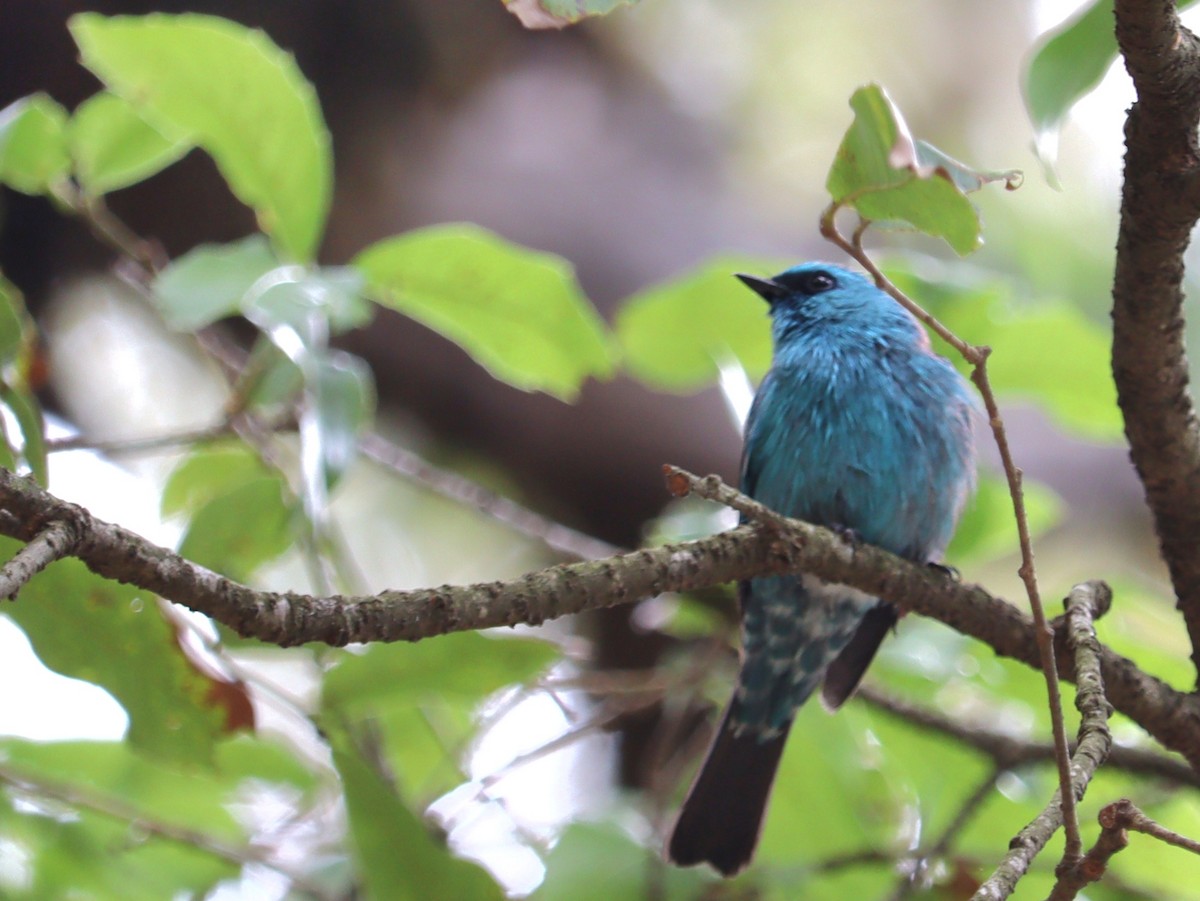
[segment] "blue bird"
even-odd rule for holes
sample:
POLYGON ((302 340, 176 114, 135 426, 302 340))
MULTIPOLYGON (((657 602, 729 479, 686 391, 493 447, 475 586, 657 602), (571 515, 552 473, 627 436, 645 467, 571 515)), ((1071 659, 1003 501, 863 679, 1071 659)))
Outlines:
MULTIPOLYGON (((806 262, 767 280, 743 274, 737 277, 769 303, 774 350, 773 364, 758 390, 746 424, 741 470, 741 491, 783 515, 851 532, 859 539, 920 563, 938 561, 974 486, 974 394, 948 361, 932 351, 925 331, 910 313, 861 275, 831 265, 806 262)), ((832 711, 849 698, 898 615, 893 605, 852 588, 803 575, 757 578, 739 583, 743 652, 737 687, 704 763, 683 804, 667 846, 668 857, 682 867, 707 862, 728 877, 747 866, 754 851, 774 776, 794 714, 820 684, 824 704, 832 711)))

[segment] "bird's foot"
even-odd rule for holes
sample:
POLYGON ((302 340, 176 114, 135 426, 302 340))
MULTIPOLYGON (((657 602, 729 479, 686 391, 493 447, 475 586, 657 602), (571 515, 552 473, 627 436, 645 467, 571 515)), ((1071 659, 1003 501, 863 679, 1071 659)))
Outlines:
POLYGON ((936 570, 955 582, 961 582, 961 572, 955 567, 942 563, 930 561, 926 565, 930 568, 936 570))
POLYGON ((861 535, 854 528, 839 524, 833 524, 829 528, 845 543, 855 550, 863 543, 861 535))

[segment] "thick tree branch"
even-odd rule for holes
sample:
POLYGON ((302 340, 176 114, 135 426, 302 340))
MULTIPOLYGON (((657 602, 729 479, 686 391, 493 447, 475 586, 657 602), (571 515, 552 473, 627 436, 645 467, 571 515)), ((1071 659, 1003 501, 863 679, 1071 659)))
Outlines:
POLYGON ((1200 428, 1188 389, 1188 368, 1183 335, 1183 255, 1200 212, 1194 188, 1200 163, 1197 129, 1200 118, 1200 45, 1194 35, 1180 24, 1173 0, 1115 0, 1116 36, 1139 97, 1126 118, 1126 156, 1113 294, 1114 341, 1112 366, 1133 461, 1141 479, 1193 648, 1192 659, 1200 673, 1200 503, 1200 428))
MULTIPOLYGON (((50 494, 32 482, 0 468, 0 533, 28 542, 41 530, 37 524, 60 520, 74 527, 79 542, 73 554, 100 576, 135 585, 210 616, 245 636, 284 646, 316 641, 339 646, 354 642, 416 640, 449 632, 541 622, 558 616, 627 603, 668 591, 691 590, 772 572, 810 571, 826 580, 850 585, 942 622, 991 646, 996 652, 1038 668, 1039 656, 1030 617, 978 586, 960 583, 929 567, 914 564, 869 545, 851 546, 830 530, 786 519, 786 531, 752 524, 701 540, 642 550, 602 560, 560 565, 505 582, 382 593, 371 597, 313 597, 290 593, 259 592, 229 580, 50 494)), ((1176 691, 1106 648, 1100 649, 1101 668, 1110 701, 1166 747, 1184 754, 1200 770, 1200 700, 1176 691)), ((1071 659, 1060 657, 1061 675, 1073 678, 1071 659)))

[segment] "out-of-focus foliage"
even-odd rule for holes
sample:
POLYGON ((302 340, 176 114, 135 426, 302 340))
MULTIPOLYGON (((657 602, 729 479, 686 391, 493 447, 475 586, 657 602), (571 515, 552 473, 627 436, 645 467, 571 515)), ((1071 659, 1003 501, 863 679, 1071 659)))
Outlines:
MULTIPOLYGON (((260 232, 230 244, 198 246, 145 278, 154 306, 172 328, 189 334, 236 315, 257 328, 253 349, 231 388, 229 410, 297 421, 296 439, 205 442, 184 453, 162 491, 161 511, 183 525, 177 548, 188 558, 241 581, 265 580, 296 547, 341 591, 362 581, 329 522, 328 493, 349 482, 359 436, 374 420, 374 377, 365 362, 330 344, 386 307, 441 333, 505 384, 572 401, 588 380, 628 374, 652 391, 695 392, 718 383, 731 367, 759 379, 771 361, 765 309, 731 277, 736 270, 768 275, 795 261, 721 256, 625 300, 611 334, 563 259, 519 246, 473 225, 443 225, 378 239, 342 267, 316 264, 333 184, 329 137, 314 91, 292 58, 259 31, 199 15, 105 18, 89 13, 71 21, 84 62, 107 86, 72 112, 39 93, 0 112, 0 182, 83 216, 108 194, 148 178, 195 147, 212 156, 232 192, 256 212, 260 232)), ((668 869, 659 858, 659 834, 684 780, 638 797, 619 797, 598 821, 569 823, 555 840, 514 828, 476 843, 449 841, 423 818, 428 804, 468 783, 476 813, 503 807, 487 794, 504 773, 479 776, 470 763, 502 712, 531 698, 550 699, 572 728, 579 716, 546 676, 569 670, 564 647, 537 639, 455 634, 415 644, 269 650, 165 616, 156 598, 63 561, 36 577, 7 609, 48 667, 107 689, 130 715, 127 741, 107 744, 5 742, 0 753, 0 893, 9 898, 200 896, 267 863, 309 894, 385 898, 502 898, 493 874, 450 850, 491 844, 538 854, 547 869, 535 899, 717 897, 709 873, 668 869), (311 732, 308 747, 253 741, 228 712, 247 681, 257 705, 285 707, 311 732), (253 652, 298 680, 260 676, 229 651, 253 652)), ((989 761, 963 745, 853 701, 834 719, 813 703, 802 711, 785 755, 757 862, 729 891, 759 898, 884 897, 900 878, 891 860, 853 856, 867 849, 900 859, 933 841, 988 772, 989 761)), ((1026 298, 992 280, 931 278, 917 257, 894 256, 888 275, 969 342, 992 346, 989 370, 1000 398, 1033 401, 1064 429, 1106 442, 1121 436, 1103 329, 1064 298, 1026 298)), ((980 216, 964 194, 1013 174, 976 171, 911 136, 897 107, 877 84, 851 97, 852 117, 827 176, 831 201, 881 226, 900 224, 965 253, 980 245, 980 216)), ((873 669, 874 681, 958 719, 1026 738, 1046 735, 1044 686, 1036 674, 937 624, 907 617, 873 669)), ((0 463, 47 478, 40 414, 31 385, 37 343, 18 289, 0 278, 0 463)), ((699 672, 690 654, 669 654, 660 670, 667 728, 678 726, 684 702, 727 697, 732 656, 711 651, 731 630, 718 592, 681 599, 651 627, 711 653, 699 672)), ((1034 765, 1003 774, 932 879, 946 886, 983 876, 1054 789, 1050 768, 1034 765)), ((1099 2, 1034 55, 1026 88, 1037 127, 1051 129, 1112 59, 1099 2)), ((1150 602, 1123 604, 1101 626, 1102 640, 1177 685, 1188 678, 1177 623, 1150 602)), ((1015 533, 1006 485, 985 472, 947 557, 972 572, 1011 555, 1015 533)), ((1133 793, 1148 813, 1184 833, 1200 833, 1193 797, 1106 771, 1087 796, 1085 820, 1106 800, 1133 793)), ((1200 864, 1149 841, 1113 861, 1119 876, 1163 897, 1200 882, 1200 864)), ((524 21, 559 26, 624 5, 622 0, 505 0, 524 21)), ((651 525, 649 541, 686 539, 717 527, 707 508, 680 503, 651 525)), ((1047 538, 1067 511, 1055 493, 1029 480, 1024 486, 1032 533, 1047 538)), ((1052 877, 1044 866, 1023 884, 1030 897, 1045 893, 1052 877)), ((379 510, 381 540, 390 519, 425 515, 425 508, 379 510)), ((1102 884, 1088 897, 1120 897, 1102 884)), ((1132 584, 1121 595, 1154 594, 1132 584)))

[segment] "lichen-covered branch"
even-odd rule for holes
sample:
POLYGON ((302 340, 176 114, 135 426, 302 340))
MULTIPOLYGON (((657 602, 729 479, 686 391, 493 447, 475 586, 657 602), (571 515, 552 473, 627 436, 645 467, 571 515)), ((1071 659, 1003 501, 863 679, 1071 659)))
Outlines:
MULTIPOLYGON (((1087 787, 1098 768, 1106 758, 1112 741, 1106 722, 1111 708, 1105 699, 1100 647, 1095 635, 1093 621, 1108 609, 1112 596, 1101 583, 1084 583, 1073 588, 1067 599, 1067 643, 1074 660, 1078 689, 1076 704, 1082 715, 1078 745, 1071 759, 1070 786, 1076 800, 1082 799, 1087 787)), ((1064 821, 1064 806, 1057 790, 1044 810, 1010 842, 1009 851, 995 871, 973 896, 971 901, 1000 901, 1010 896, 1036 856, 1064 821)), ((1057 869, 1060 875, 1071 870, 1081 859, 1081 848, 1069 836, 1064 856, 1057 869)))
MULTIPOLYGON (((929 567, 913 564, 870 545, 852 545, 827 529, 787 519, 785 529, 752 524, 701 540, 641 550, 601 560, 559 565, 504 582, 385 592, 369 597, 313 597, 299 594, 256 591, 227 579, 46 492, 30 480, 0 469, 0 533, 25 541, 33 540, 44 522, 67 522, 78 537, 74 555, 100 576, 135 585, 210 616, 245 636, 284 646, 316 641, 338 646, 353 642, 417 640, 449 632, 541 622, 556 617, 635 601, 668 591, 692 590, 771 572, 803 571, 883 597, 919 614, 930 616, 991 646, 998 653, 1037 667, 1040 660, 1029 616, 978 586, 961 583, 929 567)), ((1200 701, 1143 672, 1133 662, 1101 648, 1101 669, 1110 701, 1166 747, 1184 754, 1200 769, 1200 701)), ((1070 658, 1059 659, 1064 678, 1074 677, 1070 658)))

